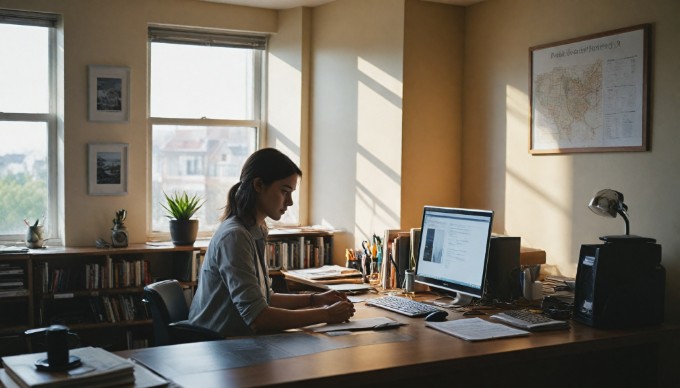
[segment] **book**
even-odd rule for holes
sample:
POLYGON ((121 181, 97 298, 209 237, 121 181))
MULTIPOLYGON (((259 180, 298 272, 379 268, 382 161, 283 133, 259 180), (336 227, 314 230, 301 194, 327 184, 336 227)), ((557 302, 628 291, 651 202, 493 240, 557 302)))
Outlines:
POLYGON ((524 336, 529 335, 528 331, 512 328, 503 324, 490 322, 479 318, 464 318, 462 319, 452 320, 440 322, 425 322, 426 326, 443 332, 450 335, 469 341, 476 341, 508 337, 524 336))
POLYGON ((336 285, 335 289, 341 289, 340 285, 355 284, 359 284, 363 283, 363 278, 361 272, 353 268, 348 268, 335 265, 326 265, 319 268, 312 268, 293 270, 281 270, 285 277, 297 282, 324 289, 331 289, 330 285, 336 285))
POLYGON ((9 297, 14 297, 25 296, 29 295, 28 289, 24 288, 20 288, 18 289, 17 289, 0 290, 0 298, 9 297))
POLYGON ((0 254, 11 253, 24 253, 29 251, 29 249, 25 247, 21 247, 11 246, 0 245, 0 254))
POLYGON ((310 280, 329 280, 342 278, 359 277, 363 276, 358 269, 344 267, 337 265, 325 265, 318 268, 311 268, 285 271, 287 272, 285 273, 310 280))
POLYGON ((91 347, 84 347, 71 350, 69 355, 79 357, 82 363, 79 367, 66 371, 53 372, 41 371, 35 367, 35 362, 46 358, 46 353, 36 353, 5 357, 1 359, 7 374, 18 386, 25 388, 42 387, 60 387, 73 386, 106 387, 127 384, 131 385, 135 383, 135 368, 133 363, 103 349, 91 347))

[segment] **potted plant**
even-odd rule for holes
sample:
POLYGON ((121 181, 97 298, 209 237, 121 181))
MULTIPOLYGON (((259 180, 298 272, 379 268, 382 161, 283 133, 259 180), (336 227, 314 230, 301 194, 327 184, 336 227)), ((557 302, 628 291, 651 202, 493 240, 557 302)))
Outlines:
POLYGON ((112 234, 112 247, 128 247, 128 233, 126 228, 124 224, 124 220, 126 219, 127 213, 125 209, 121 209, 116 212, 115 218, 113 219, 112 234))
POLYGON ((190 196, 185 192, 169 195, 164 192, 166 203, 160 205, 165 209, 167 213, 166 217, 170 219, 169 225, 171 238, 174 245, 193 245, 196 239, 198 231, 198 219, 190 219, 202 206, 205 202, 196 194, 190 196))

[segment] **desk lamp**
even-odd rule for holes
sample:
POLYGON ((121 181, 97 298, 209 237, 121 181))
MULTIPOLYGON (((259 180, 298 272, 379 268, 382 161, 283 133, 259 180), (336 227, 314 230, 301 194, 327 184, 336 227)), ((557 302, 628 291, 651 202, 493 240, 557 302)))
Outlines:
POLYGON ((588 206, 590 210, 599 215, 615 218, 618 213, 624 219, 625 225, 625 235, 619 235, 601 236, 600 240, 607 242, 655 242, 654 239, 630 235, 630 226, 627 212, 628 207, 624 202, 624 197, 622 193, 611 189, 604 189, 597 192, 595 196, 591 200, 588 206))

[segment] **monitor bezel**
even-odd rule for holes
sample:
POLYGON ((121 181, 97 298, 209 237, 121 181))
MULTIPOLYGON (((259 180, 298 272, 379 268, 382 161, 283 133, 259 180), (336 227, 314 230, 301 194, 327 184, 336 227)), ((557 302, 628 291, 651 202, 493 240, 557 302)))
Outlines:
POLYGON ((423 284, 453 293, 461 294, 481 299, 483 298, 486 290, 487 276, 487 271, 494 213, 492 210, 487 210, 431 206, 424 206, 421 227, 420 238, 418 248, 418 252, 415 252, 416 258, 416 265, 414 278, 415 282, 423 284), (483 270, 482 280, 480 288, 472 287, 463 284, 457 283, 451 279, 446 280, 436 279, 419 273, 418 268, 420 265, 420 253, 426 236, 424 225, 426 217, 430 212, 470 215, 485 217, 489 219, 487 234, 487 239, 483 270))

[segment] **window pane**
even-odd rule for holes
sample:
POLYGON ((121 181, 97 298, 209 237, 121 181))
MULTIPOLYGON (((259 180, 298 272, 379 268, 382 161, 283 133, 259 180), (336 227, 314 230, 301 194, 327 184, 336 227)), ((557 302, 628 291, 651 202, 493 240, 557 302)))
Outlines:
POLYGON ((151 43, 151 70, 150 82, 151 96, 150 111, 152 117, 179 118, 201 118, 245 120, 253 119, 253 51, 244 49, 187 45, 181 44, 151 43))
POLYGON ((256 148, 256 129, 248 127, 153 125, 152 168, 152 232, 168 231, 168 220, 161 205, 165 201, 163 193, 169 194, 185 191, 191 196, 197 194, 207 201, 194 217, 198 219, 200 231, 215 231, 225 207, 228 189, 239 180, 240 170, 246 159, 256 148))
POLYGON ((33 223, 48 213, 48 159, 47 155, 48 133, 46 124, 35 122, 0 122, 0 180, 0 213, 2 217, 0 224, 0 234, 24 234, 25 229, 24 218, 33 223))
POLYGON ((25 113, 49 113, 49 29, 45 27, 27 26, 0 23, 0 75, 0 112, 25 113))

